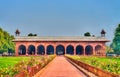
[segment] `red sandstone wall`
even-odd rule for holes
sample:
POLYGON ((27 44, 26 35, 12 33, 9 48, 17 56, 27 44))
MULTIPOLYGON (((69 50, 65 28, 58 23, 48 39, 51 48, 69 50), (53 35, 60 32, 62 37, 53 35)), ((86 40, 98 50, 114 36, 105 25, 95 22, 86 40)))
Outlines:
MULTIPOLYGON (((85 54, 85 48, 88 44, 89 45, 93 47, 93 55, 96 55, 95 51, 95 47, 98 45, 100 45, 102 47, 101 51, 101 55, 105 55, 106 51, 105 50, 105 42, 96 42, 98 41, 94 42, 75 42, 71 41, 57 42, 48 42, 50 41, 44 42, 39 42, 35 41, 37 42, 15 42, 15 51, 17 56, 18 54, 18 49, 20 45, 22 45, 26 46, 27 51, 29 46, 30 45, 34 45, 37 51, 37 47, 40 45, 43 45, 45 48, 45 52, 46 50, 48 45, 52 45, 54 48, 54 50, 56 50, 56 46, 61 45, 63 45, 65 48, 65 52, 66 54, 66 49, 68 45, 72 45, 74 48, 74 55, 76 55, 75 51, 76 53, 76 46, 80 45, 83 46, 84 50, 84 56, 85 54)), ((56 54, 56 51, 55 52, 56 54)))

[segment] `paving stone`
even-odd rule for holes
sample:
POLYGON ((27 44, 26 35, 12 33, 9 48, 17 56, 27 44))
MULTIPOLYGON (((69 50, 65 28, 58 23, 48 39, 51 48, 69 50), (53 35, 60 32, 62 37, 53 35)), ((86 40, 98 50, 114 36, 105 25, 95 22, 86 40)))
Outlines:
POLYGON ((87 77, 85 75, 76 68, 70 63, 62 56, 57 56, 44 70, 43 72, 39 74, 39 71, 38 74, 33 77, 87 77))

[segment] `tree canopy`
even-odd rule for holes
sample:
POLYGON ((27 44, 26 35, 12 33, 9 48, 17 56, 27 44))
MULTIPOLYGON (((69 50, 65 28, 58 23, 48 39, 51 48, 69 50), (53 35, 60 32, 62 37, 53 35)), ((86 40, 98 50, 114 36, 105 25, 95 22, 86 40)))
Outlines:
POLYGON ((84 36, 91 36, 90 32, 86 32, 85 34, 84 32, 84 36))
POLYGON ((14 36, 9 34, 6 30, 5 32, 1 27, 0 29, 0 53, 6 52, 10 52, 8 53, 13 52, 14 52, 15 48, 15 44, 11 41, 14 39, 14 36))
POLYGON ((29 33, 28 36, 37 36, 37 34, 29 33))
POLYGON ((120 24, 117 25, 119 26, 115 29, 114 38, 112 42, 111 47, 114 51, 115 53, 120 54, 120 24))

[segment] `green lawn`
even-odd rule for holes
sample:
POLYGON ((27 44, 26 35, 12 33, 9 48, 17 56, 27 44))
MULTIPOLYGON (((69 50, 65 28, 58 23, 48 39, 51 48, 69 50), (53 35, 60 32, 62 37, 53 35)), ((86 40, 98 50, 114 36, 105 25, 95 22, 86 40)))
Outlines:
POLYGON ((108 58, 104 57, 100 57, 90 56, 73 56, 67 55, 67 56, 72 58, 76 60, 79 60, 80 61, 88 64, 96 67, 107 71, 112 73, 120 75, 120 56, 119 58, 107 57, 108 58))
POLYGON ((0 68, 4 68, 13 66, 20 61, 24 60, 25 61, 31 58, 29 57, 0 57, 0 68))
POLYGON ((29 71, 27 69, 28 66, 31 67, 35 66, 39 64, 40 66, 40 68, 45 66, 47 63, 53 59, 54 59, 55 56, 53 55, 49 55, 51 56, 31 56, 27 57, 23 56, 15 57, 0 57, 0 77, 6 77, 6 75, 9 75, 9 77, 12 77, 20 72, 26 71, 27 72, 23 72, 27 75, 29 74, 29 71))
POLYGON ((75 58, 79 60, 87 63, 92 61, 96 61, 94 60, 101 62, 107 62, 105 61, 109 62, 107 61, 112 62, 116 62, 120 63, 120 58, 109 57, 105 58, 106 57, 101 57, 89 56, 90 57, 86 56, 75 56, 77 57, 73 56, 75 58))

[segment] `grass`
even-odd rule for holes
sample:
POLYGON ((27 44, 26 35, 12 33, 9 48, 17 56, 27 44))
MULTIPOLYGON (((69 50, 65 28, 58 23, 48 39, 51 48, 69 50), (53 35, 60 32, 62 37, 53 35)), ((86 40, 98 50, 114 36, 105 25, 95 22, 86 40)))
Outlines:
POLYGON ((24 60, 25 61, 31 58, 29 57, 0 57, 0 68, 4 68, 13 66, 20 61, 24 60))
POLYGON ((74 59, 88 64, 96 67, 107 71, 112 73, 120 75, 120 57, 116 58, 112 57, 103 57, 89 56, 72 56, 66 55, 69 57, 74 59))
POLYGON ((79 60, 86 63, 93 61, 91 60, 96 60, 102 62, 107 62, 105 61, 109 62, 108 61, 112 62, 116 62, 120 63, 120 57, 116 58, 112 57, 102 57, 90 56, 68 56, 77 60, 79 60))
MULTIPOLYGON (((28 57, 23 56, 15 57, 0 57, 0 77, 9 77, 7 76, 12 77, 15 75, 21 73, 19 72, 24 72, 24 74, 29 75, 29 71, 31 67, 32 70, 32 67, 37 67, 37 65, 41 66, 39 67, 42 68, 48 63, 56 56, 53 55, 49 55, 51 56, 28 56, 30 57, 26 56, 28 57), (30 67, 29 69, 28 71, 28 67, 30 67)), ((39 71, 38 68, 37 70, 39 71)), ((27 77, 29 77, 28 75, 27 77)))

